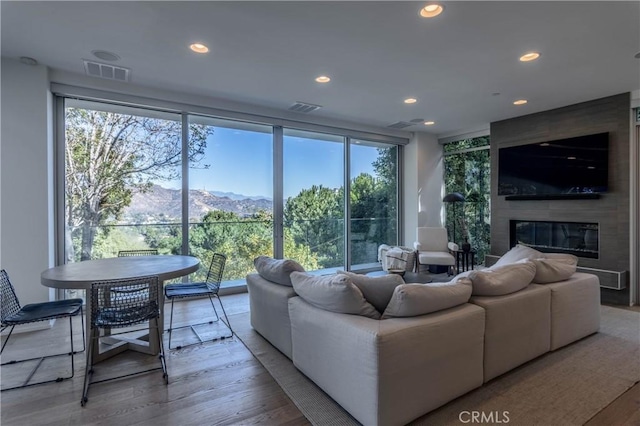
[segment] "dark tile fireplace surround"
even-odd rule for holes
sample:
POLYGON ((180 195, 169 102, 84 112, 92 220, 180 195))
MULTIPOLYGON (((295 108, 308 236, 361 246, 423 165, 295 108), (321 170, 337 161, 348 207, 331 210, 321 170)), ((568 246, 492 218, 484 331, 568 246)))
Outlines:
POLYGON ((517 244, 522 244, 543 252, 566 253, 583 258, 599 259, 599 230, 598 223, 567 222, 555 221, 544 221, 510 220, 509 236, 511 248, 517 244))
POLYGON ((604 98, 491 123, 490 127, 491 143, 490 151, 491 163, 491 254, 485 257, 485 266, 490 266, 520 240, 542 251, 571 253, 579 257, 578 271, 598 275, 601 287, 601 296, 603 303, 630 304, 630 218, 629 199, 631 193, 630 182, 630 93, 623 93, 604 98), (499 150, 503 148, 593 134, 607 132, 609 136, 608 192, 597 199, 512 201, 498 195, 499 150), (512 219, 523 223, 511 223, 512 219))

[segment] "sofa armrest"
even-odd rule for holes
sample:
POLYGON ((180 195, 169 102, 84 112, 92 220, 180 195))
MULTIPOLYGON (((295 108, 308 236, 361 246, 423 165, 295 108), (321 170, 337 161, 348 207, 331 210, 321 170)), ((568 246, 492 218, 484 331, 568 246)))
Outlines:
POLYGON ((250 304, 250 316, 251 326, 266 339, 288 357, 291 358, 291 332, 289 315, 288 310, 288 299, 296 296, 295 290, 291 287, 278 284, 269 281, 255 273, 251 273, 246 277, 250 304))

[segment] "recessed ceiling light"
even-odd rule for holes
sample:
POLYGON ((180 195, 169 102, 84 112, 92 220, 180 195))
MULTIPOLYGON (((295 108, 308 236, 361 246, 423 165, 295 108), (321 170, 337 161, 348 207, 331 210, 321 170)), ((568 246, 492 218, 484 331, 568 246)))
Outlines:
POLYGON ((404 100, 404 103, 409 104, 413 104, 417 102, 417 99, 413 98, 408 98, 404 100))
POLYGON ((194 43, 189 46, 191 50, 197 53, 205 53, 209 52, 209 48, 205 45, 200 43, 194 43))
POLYGON ((443 12, 444 7, 441 5, 437 3, 431 3, 423 7, 420 11, 420 16, 421 16, 425 18, 431 18, 437 16, 443 12))
POLYGON ((426 121, 425 120, 424 125, 429 126, 433 125, 436 123, 433 121, 426 121))
POLYGON ((542 143, 539 145, 545 147, 551 145, 548 143, 542 143))
POLYGON ((586 168, 591 169, 595 169, 595 166, 589 166, 586 168))
POLYGON ((326 83, 332 80, 331 79, 331 78, 327 76, 323 75, 316 78, 315 81, 319 83, 326 83))
POLYGON ((515 105, 523 105, 527 103, 528 101, 524 99, 520 99, 515 101, 512 103, 515 105))
POLYGON ((577 158, 573 156, 570 156, 566 158, 569 160, 574 160, 577 158))
POLYGON ((528 52, 520 57, 519 60, 523 62, 526 62, 533 61, 539 58, 540 57, 540 53, 536 52, 528 52))

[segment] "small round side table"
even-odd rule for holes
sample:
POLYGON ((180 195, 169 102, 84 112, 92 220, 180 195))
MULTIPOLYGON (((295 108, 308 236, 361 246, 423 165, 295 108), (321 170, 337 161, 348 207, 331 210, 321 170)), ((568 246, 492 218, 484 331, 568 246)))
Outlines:
POLYGON ((468 251, 458 250, 454 251, 456 260, 456 269, 458 274, 465 271, 473 270, 475 262, 475 255, 477 251, 472 249, 468 251))

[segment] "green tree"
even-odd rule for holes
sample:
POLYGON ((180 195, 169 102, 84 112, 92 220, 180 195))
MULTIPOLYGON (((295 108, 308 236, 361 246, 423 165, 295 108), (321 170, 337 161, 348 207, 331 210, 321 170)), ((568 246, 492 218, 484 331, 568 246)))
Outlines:
POLYGON ((361 174, 352 179, 351 184, 350 202, 351 202, 352 264, 374 263, 377 259, 377 247, 381 244, 397 244, 397 148, 391 147, 389 148, 378 148, 378 158, 372 163, 376 175, 361 174))
MULTIPOLYGON (((192 279, 197 280, 204 280, 213 253, 218 252, 227 256, 223 280, 233 280, 245 278, 248 273, 256 272, 252 260, 261 255, 273 256, 273 217, 271 212, 263 211, 257 212, 250 217, 240 217, 236 213, 216 210, 206 213, 200 221, 192 225, 189 235, 189 246, 190 254, 200 259, 202 267, 192 279)), ((180 252, 181 242, 181 232, 170 232, 168 236, 166 229, 159 231, 157 227, 147 226, 143 232, 146 241, 150 246, 157 247, 166 252, 176 254, 180 252)), ((308 247, 295 243, 291 235, 286 233, 285 237, 286 245, 290 247, 287 255, 296 260, 308 270, 318 269, 317 259, 308 247)))
POLYGON ((453 230, 454 220, 456 225, 456 234, 455 241, 459 243, 466 237, 478 254, 478 260, 482 262, 490 247, 490 210, 489 206, 490 194, 490 175, 489 136, 467 139, 445 145, 444 175, 446 193, 459 192, 465 196, 465 202, 457 205, 454 213, 453 205, 446 205, 446 225, 449 230, 453 230), (467 229, 466 235, 463 234, 461 224, 465 225, 467 229), (486 147, 487 149, 472 149, 472 148, 486 147))
MULTIPOLYGON (((134 190, 145 191, 153 181, 174 179, 179 175, 178 167, 181 162, 181 122, 154 118, 77 108, 67 108, 66 113, 65 143, 66 221, 68 228, 79 230, 80 261, 91 258, 98 227, 119 218, 124 208, 129 205, 134 190)), ((202 159, 207 138, 212 132, 211 126, 190 125, 189 156, 191 162, 196 163, 202 159)), ((109 232, 107 227, 103 232, 109 232)))
MULTIPOLYGON (((308 247, 313 254, 317 255, 320 267, 324 268, 344 265, 344 188, 334 189, 327 188, 320 185, 314 185, 310 188, 302 190, 298 195, 287 199, 284 208, 284 225, 289 231, 296 245, 308 247)), ((289 258, 291 254, 287 252, 285 256, 289 258)))

